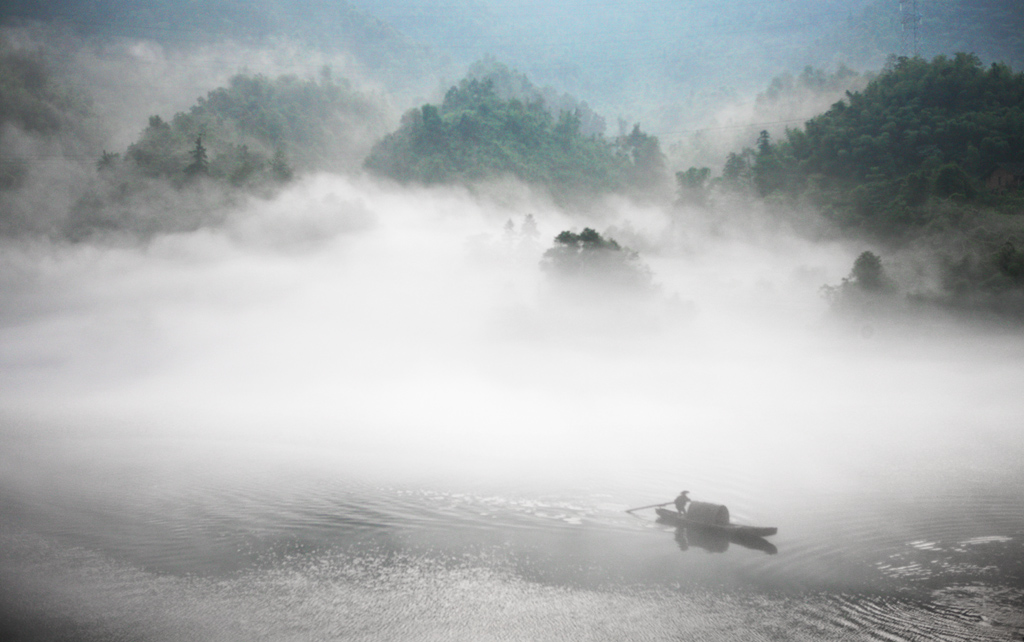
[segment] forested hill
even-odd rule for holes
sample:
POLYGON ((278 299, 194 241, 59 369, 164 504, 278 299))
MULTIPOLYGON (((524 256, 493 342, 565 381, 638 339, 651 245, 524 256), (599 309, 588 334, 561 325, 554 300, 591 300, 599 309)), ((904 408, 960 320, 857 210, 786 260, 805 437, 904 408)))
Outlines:
POLYGON ((210 155, 209 173, 214 176, 236 176, 264 166, 274 153, 284 153, 299 170, 342 169, 358 166, 374 138, 383 133, 386 119, 382 107, 375 99, 356 90, 343 78, 335 78, 326 68, 317 80, 286 76, 276 78, 238 74, 225 86, 211 91, 188 111, 176 114, 168 121, 153 115, 137 142, 127 150, 127 159, 136 169, 149 176, 178 177, 189 162, 189 151, 200 136, 210 155))
POLYGON ((97 180, 51 228, 71 238, 82 238, 99 231, 123 231, 142 235, 191 229, 218 219, 217 207, 181 207, 174 195, 202 200, 211 193, 228 199, 236 191, 272 194, 278 185, 289 182, 295 174, 321 170, 347 171, 358 168, 374 140, 386 131, 385 109, 378 99, 357 90, 342 78, 336 78, 325 68, 317 79, 286 75, 274 78, 257 75, 236 74, 227 85, 209 92, 190 109, 165 119, 158 115, 149 116, 148 124, 124 153, 103 150, 97 161, 97 180))
POLYGON ((528 183, 544 186, 560 195, 581 195, 613 191, 650 190, 665 181, 664 159, 657 138, 646 134, 636 124, 630 134, 607 140, 600 134, 586 132, 583 126, 584 106, 554 114, 541 95, 527 93, 524 99, 499 96, 494 77, 465 79, 448 91, 440 105, 427 104, 406 113, 398 130, 386 136, 374 147, 366 161, 366 166, 371 172, 403 182, 434 183, 465 183, 504 176, 513 176, 528 183))
MULTIPOLYGON (((973 54, 958 54, 951 58, 896 58, 860 92, 847 92, 846 98, 775 143, 763 131, 755 147, 730 154, 720 178, 713 182, 720 190, 760 196, 778 213, 810 207, 837 222, 847 237, 869 239, 883 247, 914 256, 903 268, 916 274, 903 284, 917 301, 1024 318, 1024 168, 1024 75, 999 62, 986 66, 973 54)), ((705 205, 709 168, 692 168, 676 174, 682 202, 705 205)), ((855 273, 830 293, 837 296, 865 286, 862 278, 855 273)), ((895 294, 896 285, 874 288, 879 296, 895 294)), ((879 257, 868 252, 866 258, 878 263, 879 257)))
POLYGON ((983 188, 984 179, 1001 163, 1024 162, 1024 75, 1001 63, 985 67, 975 55, 959 54, 952 58, 941 56, 929 61, 920 58, 898 59, 861 92, 851 93, 825 113, 808 121, 803 129, 788 130, 786 139, 775 145, 764 136, 756 149, 730 156, 725 172, 727 180, 740 181, 746 175, 763 197, 773 194, 807 197, 842 222, 867 225, 878 231, 894 231, 912 222, 922 222, 930 216, 930 199, 954 196, 961 200, 984 199, 990 196, 983 188))

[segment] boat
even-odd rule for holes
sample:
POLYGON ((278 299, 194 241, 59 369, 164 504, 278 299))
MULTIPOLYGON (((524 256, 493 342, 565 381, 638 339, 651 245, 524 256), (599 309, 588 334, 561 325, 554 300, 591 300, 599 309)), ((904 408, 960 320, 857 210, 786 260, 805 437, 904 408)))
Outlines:
POLYGON ((733 524, 729 521, 728 512, 725 506, 692 501, 685 514, 667 508, 659 507, 655 509, 658 516, 658 521, 672 526, 714 531, 731 536, 740 537, 757 538, 775 535, 778 531, 777 527, 764 527, 733 524))

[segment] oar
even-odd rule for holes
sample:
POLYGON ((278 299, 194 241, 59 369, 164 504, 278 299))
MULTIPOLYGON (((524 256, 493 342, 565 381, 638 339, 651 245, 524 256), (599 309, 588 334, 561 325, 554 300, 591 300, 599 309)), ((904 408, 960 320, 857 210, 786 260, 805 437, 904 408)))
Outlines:
POLYGON ((628 513, 632 513, 632 512, 644 509, 661 507, 670 505, 674 503, 673 501, 657 504, 644 506, 628 509, 625 511, 628 513))

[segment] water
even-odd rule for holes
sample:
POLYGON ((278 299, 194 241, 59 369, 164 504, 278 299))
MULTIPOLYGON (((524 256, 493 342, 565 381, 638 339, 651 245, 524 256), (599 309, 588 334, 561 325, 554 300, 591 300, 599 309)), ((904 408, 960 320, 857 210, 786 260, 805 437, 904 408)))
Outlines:
MULTIPOLYGON (((502 237, 505 220, 522 214, 457 193, 400 195, 334 178, 317 178, 224 228, 156 239, 145 247, 3 246, 0 276, 0 628, 7 639, 155 640, 326 639, 363 640, 1019 640, 1024 629, 1024 438, 1021 430, 1024 339, 1018 330, 917 315, 831 320, 817 291, 822 283, 838 283, 859 251, 785 236, 739 240, 692 231, 675 246, 645 251, 662 291, 652 302, 567 302, 549 289, 536 265, 544 243, 502 237), (630 507, 669 501, 685 487, 695 499, 727 504, 734 522, 778 527, 778 534, 751 547, 677 531, 630 507)), ((545 239, 574 224, 561 213, 535 206, 545 239)), ((658 214, 628 210, 634 237, 658 228, 658 214)))
MULTIPOLYGON (((736 479, 716 487, 695 474, 705 499, 727 499, 735 521, 779 526, 773 552, 702 539, 656 523, 650 510, 628 515, 626 501, 671 499, 651 492, 655 481, 673 479, 672 467, 652 457, 651 468, 632 480, 579 479, 579 487, 558 486, 527 479, 512 483, 439 476, 388 483, 350 453, 285 444, 161 439, 55 439, 6 441, 4 451, 2 513, 5 626, 29 639, 193 639, 567 639, 675 639, 681 630, 694 639, 723 640, 742 634, 753 639, 1017 639, 1024 625, 1024 522, 1020 482, 977 471, 956 473, 932 494, 896 486, 864 495, 808 489, 796 497, 766 497, 756 479, 736 479)), ((716 461, 721 476, 741 472, 716 461)))

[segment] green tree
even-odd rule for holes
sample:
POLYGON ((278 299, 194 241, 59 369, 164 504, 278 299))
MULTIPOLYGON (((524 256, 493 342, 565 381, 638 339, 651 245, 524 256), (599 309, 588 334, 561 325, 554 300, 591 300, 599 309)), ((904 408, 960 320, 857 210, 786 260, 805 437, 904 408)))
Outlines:
POLYGON ((751 159, 753 152, 748 148, 739 153, 730 152, 724 165, 722 175, 722 182, 728 189, 739 190, 746 188, 750 183, 752 178, 751 159))
POLYGON ((139 141, 129 146, 126 157, 144 175, 151 177, 171 177, 181 170, 183 163, 187 163, 187 155, 182 154, 179 148, 183 146, 184 141, 172 131, 171 126, 158 115, 149 116, 148 124, 139 141))
POLYGON ((902 194, 908 205, 913 207, 923 205, 927 200, 930 189, 930 181, 925 173, 919 171, 908 174, 905 179, 902 194))
POLYGON ((202 136, 196 138, 195 144, 190 153, 192 161, 184 170, 185 176, 192 177, 209 174, 209 163, 206 149, 202 142, 202 136))
POLYGON ((251 180, 261 170, 264 163, 262 158, 255 154, 251 153, 247 145, 243 145, 237 151, 237 158, 235 167, 229 176, 229 180, 231 184, 237 187, 245 184, 251 180))
POLYGON ((935 180, 935 193, 942 197, 960 196, 969 199, 975 195, 976 191, 969 176, 957 163, 949 163, 939 168, 935 180))
POLYGON ((289 182, 294 176, 294 171, 287 159, 287 157, 282 149, 278 148, 274 153, 271 163, 271 167, 274 178, 280 182, 289 182))
POLYGON ((637 253, 621 246, 613 239, 603 237, 591 228, 585 228, 581 233, 563 231, 554 238, 554 246, 544 253, 540 266, 550 277, 563 284, 576 288, 607 287, 643 293, 651 288, 651 274, 649 269, 640 259, 637 253))
POLYGON ((525 239, 533 241, 539 237, 539 231, 533 214, 527 214, 525 217, 522 225, 520 231, 521 236, 525 239))
POLYGON ((664 180, 665 172, 665 158, 661 150, 658 138, 642 131, 638 122, 636 123, 628 136, 620 137, 618 144, 631 162, 632 170, 629 174, 631 180, 642 187, 646 187, 660 183, 664 180))
POLYGON ((851 283, 866 291, 877 292, 887 289, 889 282, 884 272, 880 257, 869 251, 864 251, 858 256, 853 265, 849 279, 851 283))
POLYGON ((833 286, 826 285, 821 288, 821 293, 835 309, 863 311, 870 308, 874 303, 885 298, 895 292, 895 285, 885 272, 880 257, 872 252, 864 251, 855 260, 849 276, 845 277, 839 285, 833 286))
POLYGON ((756 150, 753 157, 754 161, 751 169, 752 179, 760 195, 765 196, 783 188, 786 183, 786 165, 779 152, 771 142, 770 136, 767 131, 761 131, 758 140, 756 150))
POLYGON ((101 171, 113 169, 120 158, 120 154, 109 152, 104 149, 101 155, 97 162, 97 169, 101 171))
POLYGON ((691 167, 684 171, 680 171, 675 173, 677 188, 678 202, 682 204, 706 205, 708 197, 708 181, 710 177, 710 168, 704 167, 691 167))
POLYGON ((1017 249, 1012 241, 1007 240, 999 249, 996 253, 994 258, 994 262, 1000 273, 1012 282, 1016 284, 1024 283, 1024 253, 1017 249))

